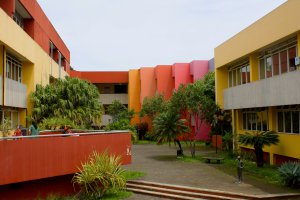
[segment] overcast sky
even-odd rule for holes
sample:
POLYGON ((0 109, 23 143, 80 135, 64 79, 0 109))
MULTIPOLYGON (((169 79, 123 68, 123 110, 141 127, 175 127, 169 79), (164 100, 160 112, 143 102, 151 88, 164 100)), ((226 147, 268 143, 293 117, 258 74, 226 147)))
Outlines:
POLYGON ((190 62, 194 60, 208 60, 214 57, 214 48, 274 9, 287 0, 37 0, 71 52, 71 66, 75 69, 81 71, 125 71, 142 67, 153 67, 160 64, 172 64, 176 62, 190 62))

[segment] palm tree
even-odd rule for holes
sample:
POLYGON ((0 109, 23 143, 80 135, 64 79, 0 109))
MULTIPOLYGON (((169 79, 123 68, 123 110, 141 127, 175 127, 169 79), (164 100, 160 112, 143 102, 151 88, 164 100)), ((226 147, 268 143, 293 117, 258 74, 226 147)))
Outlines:
POLYGON ((177 113, 170 110, 158 114, 153 121, 154 133, 154 137, 157 141, 158 144, 164 142, 169 142, 173 141, 177 143, 180 149, 180 153, 183 154, 183 152, 178 136, 180 136, 184 133, 188 133, 190 131, 188 126, 185 124, 187 123, 186 119, 181 119, 181 115, 177 113))
POLYGON ((265 146, 269 146, 273 144, 275 145, 278 144, 279 141, 277 133, 273 131, 258 131, 253 134, 248 133, 242 134, 240 134, 239 139, 239 143, 243 144, 244 145, 250 145, 254 147, 255 151, 257 167, 263 167, 264 162, 263 155, 263 147, 265 146))

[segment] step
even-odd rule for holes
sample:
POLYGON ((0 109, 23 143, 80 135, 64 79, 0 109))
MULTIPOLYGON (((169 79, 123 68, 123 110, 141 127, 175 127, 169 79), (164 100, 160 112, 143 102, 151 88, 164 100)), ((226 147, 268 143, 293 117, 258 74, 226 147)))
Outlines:
POLYGON ((191 197, 178 195, 164 193, 152 191, 137 189, 131 188, 127 188, 127 190, 135 193, 145 194, 148 195, 161 197, 166 198, 172 199, 185 200, 206 200, 204 199, 191 197))
POLYGON ((237 193, 225 192, 217 190, 212 190, 199 188, 184 186, 168 184, 145 181, 141 181, 139 180, 137 181, 129 181, 126 183, 131 184, 135 184, 139 186, 143 185, 150 186, 158 188, 172 189, 178 191, 183 191, 192 193, 201 194, 203 197, 204 199, 204 196, 209 197, 209 195, 214 195, 210 197, 218 197, 214 199, 220 199, 220 197, 227 199, 253 199, 241 194, 237 193))
POLYGON ((127 189, 139 189, 145 191, 153 191, 161 193, 178 195, 190 197, 195 198, 213 199, 218 200, 220 199, 225 200, 244 200, 246 199, 232 197, 222 196, 218 195, 201 193, 197 192, 192 192, 179 189, 181 188, 172 189, 160 187, 144 185, 137 184, 127 183, 127 189))
POLYGON ((300 199, 300 193, 293 193, 277 194, 255 195, 251 195, 239 193, 228 192, 217 190, 206 189, 202 188, 198 188, 186 186, 175 185, 169 184, 159 183, 147 181, 139 180, 132 180, 127 182, 127 185, 131 188, 138 188, 142 190, 155 190, 155 191, 159 190, 160 193, 168 192, 167 190, 171 190, 169 192, 173 192, 180 195, 180 193, 187 192, 191 194, 191 196, 197 197, 201 196, 201 198, 212 199, 232 199, 230 200, 237 199, 256 199, 265 200, 270 199, 274 200, 289 199, 300 199), (146 186, 151 188, 145 188, 146 186), (165 189, 164 191, 161 189, 165 189), (194 195, 196 194, 197 196, 194 195))

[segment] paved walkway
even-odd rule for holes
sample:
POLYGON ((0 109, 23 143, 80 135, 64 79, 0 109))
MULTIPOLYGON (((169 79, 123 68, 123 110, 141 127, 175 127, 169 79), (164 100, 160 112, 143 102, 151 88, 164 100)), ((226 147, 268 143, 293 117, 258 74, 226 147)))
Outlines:
MULTIPOLYGON (((244 183, 238 184, 234 175, 229 175, 217 169, 222 165, 202 163, 201 162, 193 163, 182 162, 176 158, 176 147, 171 147, 164 145, 144 144, 142 145, 133 145, 132 150, 132 164, 125 166, 125 169, 145 172, 146 176, 139 178, 142 180, 165 183, 187 186, 210 189, 241 193, 256 195, 263 194, 267 194, 284 193, 289 192, 285 188, 261 183, 248 179, 244 176, 244 183)), ((136 194, 129 198, 129 200, 146 199, 151 199, 155 200, 161 198, 152 197, 136 194)), ((185 150, 185 154, 189 154, 189 150, 185 150)))

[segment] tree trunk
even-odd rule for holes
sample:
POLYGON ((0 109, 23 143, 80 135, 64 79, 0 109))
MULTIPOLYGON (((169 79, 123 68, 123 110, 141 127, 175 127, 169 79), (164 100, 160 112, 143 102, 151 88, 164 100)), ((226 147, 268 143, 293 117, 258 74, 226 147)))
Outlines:
POLYGON ((263 167, 264 163, 263 151, 262 148, 258 147, 253 147, 255 148, 255 152, 256 158, 257 167, 263 167))
MULTIPOLYGON (((180 156, 184 156, 183 155, 183 151, 180 141, 177 139, 173 140, 178 144, 180 150, 180 154, 182 154, 180 156)), ((179 156, 179 155, 176 155, 178 156, 179 156)))

